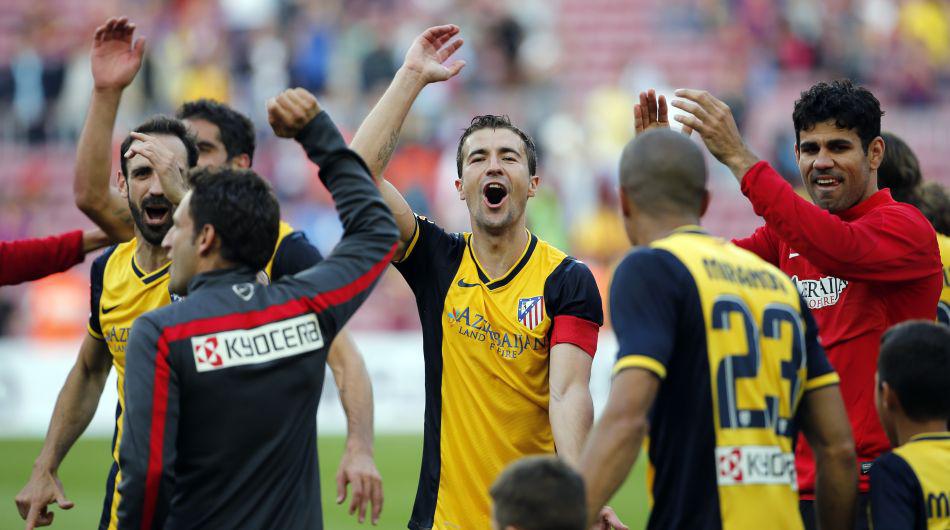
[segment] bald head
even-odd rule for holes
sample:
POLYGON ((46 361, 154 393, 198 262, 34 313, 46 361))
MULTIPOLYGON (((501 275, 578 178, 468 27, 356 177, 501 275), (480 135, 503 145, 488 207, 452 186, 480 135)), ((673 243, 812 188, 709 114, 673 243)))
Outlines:
POLYGON ((684 134, 667 129, 656 129, 639 135, 624 147, 620 164, 620 183, 628 198, 633 201, 638 209, 649 215, 700 215, 706 191, 707 172, 704 157, 699 148, 684 134))

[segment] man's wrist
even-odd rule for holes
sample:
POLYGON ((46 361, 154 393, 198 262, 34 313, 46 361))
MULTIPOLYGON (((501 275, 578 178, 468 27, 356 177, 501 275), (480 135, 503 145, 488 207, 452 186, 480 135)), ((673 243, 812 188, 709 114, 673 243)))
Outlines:
POLYGON ((422 72, 403 65, 398 69, 396 74, 394 77, 394 84, 397 83, 401 84, 406 87, 420 91, 428 84, 422 72))
POLYGON ((94 87, 93 92, 94 96, 102 98, 113 98, 117 99, 121 97, 125 87, 94 87))
POLYGON ((753 166, 761 160, 747 148, 743 148, 742 151, 724 161, 725 165, 729 168, 740 182, 753 166))
POLYGON ((372 457, 374 453, 372 440, 367 440, 361 437, 348 436, 346 440, 345 452, 350 453, 361 453, 372 457))

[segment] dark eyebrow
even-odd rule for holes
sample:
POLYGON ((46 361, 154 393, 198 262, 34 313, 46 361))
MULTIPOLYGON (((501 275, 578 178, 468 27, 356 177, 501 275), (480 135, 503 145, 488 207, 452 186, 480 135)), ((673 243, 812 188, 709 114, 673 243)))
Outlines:
POLYGON ((215 144, 212 142, 204 140, 200 140, 196 143, 199 148, 214 148, 215 144))
POLYGON ((828 145, 832 147, 839 147, 837 148, 849 147, 853 145, 852 141, 847 139, 840 138, 838 139, 833 139, 828 141, 828 145))
POLYGON ((513 154, 517 156, 520 156, 520 152, 517 150, 513 148, 509 147, 501 147, 499 150, 501 154, 513 154))
POLYGON ((481 156, 487 155, 487 149, 483 148, 479 148, 481 149, 472 150, 474 151, 470 152, 467 158, 469 159, 474 156, 477 155, 483 155, 481 156))
POLYGON ((145 165, 136 168, 132 170, 132 174, 133 176, 137 176, 149 173, 152 171, 152 167, 145 165))

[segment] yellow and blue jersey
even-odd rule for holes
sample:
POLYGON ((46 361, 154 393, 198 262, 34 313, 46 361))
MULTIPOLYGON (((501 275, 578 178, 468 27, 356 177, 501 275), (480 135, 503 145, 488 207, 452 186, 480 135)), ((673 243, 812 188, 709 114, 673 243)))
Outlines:
MULTIPOLYGON (((167 305, 172 299, 168 289, 170 261, 153 272, 145 273, 135 260, 136 238, 109 248, 93 262, 91 269, 91 306, 88 331, 91 336, 106 343, 117 374, 118 403, 116 413, 116 424, 112 445, 113 464, 107 479, 106 492, 100 524, 101 529, 115 529, 117 525, 117 510, 119 502, 118 484, 121 480, 118 459, 122 438, 123 412, 125 408, 125 352, 128 336, 134 320, 144 313, 167 305)), ((295 232, 289 224, 281 221, 279 237, 274 253, 264 272, 275 280, 286 274, 296 273, 320 261, 322 257, 301 232, 295 232)))
POLYGON ((943 286, 938 304, 937 320, 946 325, 950 325, 950 236, 937 233, 937 240, 942 263, 943 281, 943 286))
POLYGON ((905 444, 878 458, 871 468, 870 513, 872 527, 877 529, 944 530, 950 529, 950 432, 920 434, 913 437, 905 444))
POLYGON ((632 368, 648 370, 662 380, 650 417, 648 481, 652 507, 648 528, 691 529, 801 528, 794 460, 796 418, 803 393, 839 382, 818 342, 816 325, 789 277, 752 254, 690 225, 626 256, 616 270, 610 290, 610 312, 619 347, 615 373, 632 368))
POLYGON ((490 279, 473 252, 470 233, 447 233, 431 222, 420 217, 404 258, 396 264, 415 294, 423 329, 426 395, 423 458, 419 485, 409 527, 413 529, 482 529, 490 527, 489 486, 508 463, 526 455, 556 452, 549 417, 549 356, 551 347, 560 343, 573 343, 593 357, 602 316, 602 303, 592 273, 583 264, 529 233, 529 242, 516 262, 503 276, 490 279))

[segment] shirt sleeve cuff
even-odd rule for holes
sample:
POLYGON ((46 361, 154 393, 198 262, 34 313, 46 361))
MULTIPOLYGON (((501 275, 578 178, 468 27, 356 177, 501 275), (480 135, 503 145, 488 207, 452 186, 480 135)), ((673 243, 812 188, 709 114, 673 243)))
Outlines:
POLYGON ((630 355, 620 358, 615 364, 613 370, 613 376, 627 368, 641 368, 656 374, 660 379, 664 379, 666 375, 666 367, 657 360, 647 356, 641 355, 630 355))
POLYGON ((399 263, 403 262, 408 259, 413 250, 417 243, 420 237, 420 231, 419 220, 417 216, 415 219, 415 225, 412 237, 411 238, 402 257, 398 260, 394 260, 394 263, 399 263))
POLYGON ((95 331, 91 326, 87 324, 87 330, 89 334, 89 335, 98 340, 103 341, 104 341, 104 336, 100 333, 95 331))
POLYGON ((839 375, 835 372, 830 372, 811 379, 805 382, 804 391, 806 392, 819 389, 828 386, 834 385, 839 383, 839 375))
POLYGON ((561 343, 568 343, 576 345, 593 358, 596 352, 599 333, 599 325, 593 322, 582 318, 569 315, 559 315, 554 318, 552 329, 551 346, 561 343))
POLYGON ((75 230, 64 234, 63 239, 67 247, 71 250, 70 255, 72 259, 72 264, 76 264, 81 262, 84 260, 85 254, 83 246, 83 230, 75 230))

